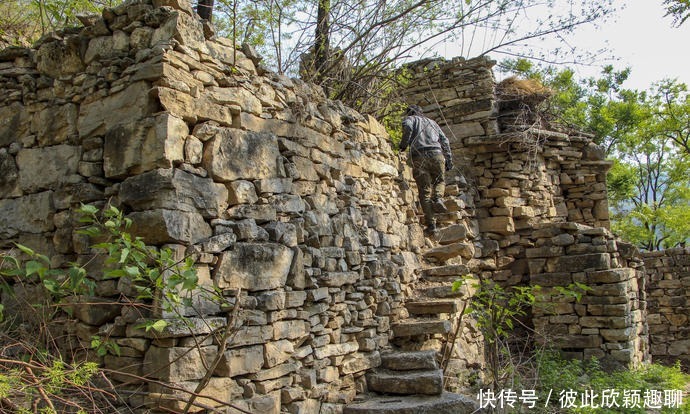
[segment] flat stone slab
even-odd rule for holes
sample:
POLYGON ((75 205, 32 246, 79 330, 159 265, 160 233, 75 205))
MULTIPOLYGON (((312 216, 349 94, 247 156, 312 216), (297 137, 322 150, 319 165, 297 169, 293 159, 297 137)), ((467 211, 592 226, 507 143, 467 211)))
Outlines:
POLYGON ((394 337, 398 338, 411 336, 433 334, 444 334, 450 332, 451 324, 449 320, 407 320, 392 326, 394 337))
POLYGON ((452 282, 469 273, 469 268, 465 265, 460 265, 457 264, 453 265, 449 265, 432 267, 422 270, 422 278, 429 281, 436 282, 452 282))
POLYGON ((398 351, 388 352, 381 354, 381 368, 391 370, 401 371, 425 369, 430 370, 435 370, 439 368, 436 359, 437 352, 434 350, 425 350, 421 351, 398 351))
POLYGON ((440 395, 443 391, 443 374, 442 369, 430 370, 397 371, 381 369, 377 369, 366 374, 368 390, 376 392, 390 394, 413 395, 417 394, 430 395, 440 395))
POLYGON ((478 412, 479 406, 477 402, 467 397, 457 394, 444 392, 440 395, 434 396, 380 396, 369 398, 361 402, 352 403, 345 406, 342 414, 466 414, 478 412))
POLYGON ((472 243, 457 242, 455 243, 437 246, 425 252, 424 257, 428 259, 435 259, 441 261, 445 261, 458 256, 468 260, 474 256, 475 248, 472 243))
POLYGON ((452 285, 448 284, 448 285, 431 286, 422 288, 418 288, 417 291, 421 296, 429 298, 447 299, 452 298, 461 298, 466 296, 466 289, 461 288, 455 291, 452 290, 452 285))
POLYGON ((457 312, 458 307, 456 300, 430 300, 428 301, 420 301, 408 302, 404 305, 410 314, 419 315, 429 315, 448 314, 457 312))

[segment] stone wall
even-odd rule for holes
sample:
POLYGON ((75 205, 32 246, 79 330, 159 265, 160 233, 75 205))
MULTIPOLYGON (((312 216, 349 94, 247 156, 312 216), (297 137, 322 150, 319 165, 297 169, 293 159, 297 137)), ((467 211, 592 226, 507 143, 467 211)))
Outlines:
POLYGON ((645 314, 644 280, 633 250, 620 244, 609 232, 609 220, 606 190, 606 173, 611 164, 604 159, 604 153, 586 134, 560 129, 539 116, 534 95, 506 94, 494 80, 491 70, 494 62, 484 57, 475 59, 433 60, 418 62, 409 67, 414 80, 404 94, 411 103, 417 103, 444 128, 449 139, 457 168, 449 175, 473 197, 471 215, 478 227, 475 258, 468 262, 469 271, 484 278, 499 281, 506 285, 537 284, 550 288, 578 282, 593 284, 593 289, 585 295, 580 304, 560 303, 552 309, 545 309, 539 304, 534 310, 533 324, 538 334, 553 333, 555 345, 571 355, 582 357, 610 357, 615 361, 634 364, 647 359, 646 331, 643 323, 645 314))
POLYGON ((647 306, 643 263, 634 247, 617 239, 605 228, 594 228, 571 223, 553 223, 536 226, 531 238, 534 247, 528 248, 526 252, 530 273, 530 283, 542 287, 541 295, 533 310, 533 322, 541 343, 549 343, 562 350, 569 356, 581 359, 597 358, 612 366, 637 365, 649 359, 648 334, 645 319, 647 306), (587 288, 572 287, 571 291, 581 294, 580 298, 558 291, 555 287, 567 287, 576 283, 584 284, 587 288))
POLYGON ((647 322, 649 326, 650 351, 654 360, 671 364, 679 360, 686 370, 690 368, 690 328, 688 324, 690 316, 690 249, 684 248, 676 248, 658 252, 648 252, 643 254, 647 275, 648 309, 647 322))
MULTIPOLYGON (((548 290, 578 281, 592 286, 580 302, 554 296, 554 306, 535 306, 532 324, 570 355, 608 357, 617 362, 634 364, 647 358, 645 282, 634 249, 610 235, 603 154, 587 135, 559 130, 526 115, 525 102, 499 96, 488 59, 419 62, 410 68, 418 81, 406 91, 408 103, 418 103, 447 130, 457 168, 448 174, 447 213, 438 218, 443 227, 435 243, 423 237, 415 205, 415 187, 408 168, 395 157, 381 124, 325 97, 321 88, 265 71, 249 48, 237 49, 227 40, 214 37, 185 0, 137 0, 104 12, 101 18, 84 18, 85 27, 46 37, 34 49, 6 49, 0 53, 0 249, 14 255, 13 243, 22 243, 48 255, 56 269, 74 261, 85 264, 96 283, 96 297, 71 298, 99 306, 73 306, 75 319, 65 317, 50 328, 66 347, 85 352, 93 335, 107 336, 117 343, 121 352, 99 357, 88 351, 87 356, 118 372, 112 379, 130 393, 129 406, 181 408, 182 393, 140 380, 145 375, 192 391, 206 372, 204 366, 222 347, 208 333, 225 324, 228 310, 239 305, 241 325, 208 383, 206 405, 226 400, 252 412, 337 412, 365 388, 364 373, 380 364, 380 351, 390 347, 396 326, 424 304, 407 299, 462 297, 463 292, 450 292, 449 283, 466 272, 512 285, 533 282, 548 290), (229 306, 223 308, 192 294, 193 306, 179 306, 175 311, 187 316, 192 326, 180 327, 170 314, 121 300, 121 294, 136 295, 126 282, 102 278, 102 257, 95 257, 89 240, 77 232, 80 224, 75 210, 83 203, 118 205, 133 220, 132 231, 152 244, 171 248, 178 258, 193 257, 201 286, 221 288, 229 306), (163 333, 145 332, 137 326, 148 317, 170 318, 163 333)), ((681 254, 667 258, 648 256, 650 297, 651 320, 652 354, 675 353, 683 344, 682 315, 672 313, 682 297, 672 266, 684 263, 681 254), (679 336, 678 344, 662 350, 660 341, 679 336)), ((467 371, 481 369, 481 339, 477 327, 468 320, 451 361, 452 370, 467 371)), ((17 297, 2 296, 2 303, 20 317, 21 302, 36 292, 16 283, 17 297)), ((446 339, 440 334, 425 338, 437 348, 446 339)), ((439 307, 446 317, 458 309, 446 303, 439 307)), ((397 346, 408 345, 402 334, 397 346)))
MULTIPOLYGON (((75 312, 76 320, 66 318, 51 327, 56 337, 70 338, 64 344, 87 350, 93 334, 112 339, 121 351, 101 357, 87 355, 119 373, 112 375, 132 407, 166 406, 180 410, 184 395, 153 383, 147 386, 139 377, 147 376, 177 385, 181 389, 194 390, 221 345, 207 334, 225 323, 226 310, 193 294, 194 306, 175 309, 191 320, 191 327, 180 327, 173 318, 161 334, 137 328, 144 318, 158 316, 136 304, 120 301, 120 294, 137 294, 124 280, 103 279, 88 240, 76 232, 80 225, 75 209, 82 203, 118 205, 134 221, 131 230, 151 244, 170 247, 179 257, 194 257, 200 285, 222 288, 229 304, 239 303, 241 324, 204 392, 217 398, 201 400, 211 405, 229 401, 251 412, 332 412, 364 388, 364 371, 379 364, 379 351, 387 346, 392 324, 404 313, 402 304, 419 267, 418 253, 425 242, 415 214, 410 172, 397 161, 381 124, 326 98, 320 88, 262 70, 250 50, 237 51, 227 39, 214 38, 185 0, 138 0, 103 12, 102 18, 87 18, 85 27, 46 37, 33 49, 6 49, 0 55, 0 244, 6 253, 15 254, 12 242, 22 243, 48 255, 56 268, 73 261, 85 263, 96 282, 96 298, 73 299, 102 305, 75 312)), ((10 314, 19 315, 19 303, 31 293, 17 284, 18 298, 2 297, 10 314)))

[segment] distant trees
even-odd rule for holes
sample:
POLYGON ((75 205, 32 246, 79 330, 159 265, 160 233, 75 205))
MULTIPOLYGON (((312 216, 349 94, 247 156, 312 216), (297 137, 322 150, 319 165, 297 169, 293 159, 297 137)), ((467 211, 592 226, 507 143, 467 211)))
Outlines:
POLYGON ((602 145, 613 165, 608 175, 608 191, 613 230, 627 240, 646 250, 657 250, 685 244, 690 237, 690 97, 685 84, 670 80, 659 81, 648 92, 622 88, 631 70, 616 71, 611 66, 604 68, 601 77, 578 81, 571 70, 538 69, 525 60, 505 61, 504 66, 525 76, 539 79, 556 92, 549 109, 557 121, 594 134, 598 143, 602 145))

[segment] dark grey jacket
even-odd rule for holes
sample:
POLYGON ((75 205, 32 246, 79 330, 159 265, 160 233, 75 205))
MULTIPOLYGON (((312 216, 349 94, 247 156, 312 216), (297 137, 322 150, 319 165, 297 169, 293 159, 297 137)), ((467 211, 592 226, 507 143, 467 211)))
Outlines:
POLYGON ((451 156, 449 142, 439 126, 436 122, 424 116, 412 115, 404 118, 402 122, 403 130, 403 136, 399 146, 400 150, 405 150, 409 145, 410 149, 410 154, 412 157, 421 155, 433 151, 441 152, 448 161, 451 156))

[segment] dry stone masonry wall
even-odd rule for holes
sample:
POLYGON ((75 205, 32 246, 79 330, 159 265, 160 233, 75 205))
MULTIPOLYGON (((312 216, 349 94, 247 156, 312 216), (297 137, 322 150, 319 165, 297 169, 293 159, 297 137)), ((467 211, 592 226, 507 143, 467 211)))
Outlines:
MULTIPOLYGON (((44 38, 35 49, 7 49, 0 54, 0 233, 4 251, 11 251, 15 241, 47 254, 57 268, 71 261, 87 263, 98 298, 74 298, 80 302, 103 303, 97 306, 74 305, 76 320, 57 321, 52 328, 56 337, 71 338, 63 345, 87 348, 93 334, 112 339, 120 349, 99 360, 107 368, 121 372, 112 377, 128 394, 130 407, 164 406, 182 410, 186 394, 140 379, 144 375, 192 392, 206 372, 205 365, 223 348, 207 334, 225 323, 226 310, 195 294, 192 307, 180 305, 175 311, 189 318, 192 327, 178 325, 173 318, 161 334, 137 328, 145 317, 172 317, 168 312, 154 314, 118 300, 121 292, 136 297, 136 291, 123 280, 103 279, 98 270, 103 259, 94 260, 88 240, 76 232, 80 224, 75 209, 82 203, 114 203, 134 221, 131 230, 150 244, 172 248, 178 258, 193 256, 201 285, 221 288, 229 302, 239 303, 241 324, 205 389, 201 404, 214 405, 228 401, 250 412, 335 412, 364 388, 364 372, 380 363, 379 351, 388 345, 390 326, 404 313, 402 305, 419 263, 418 254, 425 241, 413 210, 413 187, 401 185, 399 166, 381 124, 326 98, 320 88, 262 70, 249 50, 246 55, 224 39, 214 39, 184 0, 142 0, 104 11, 102 18, 84 19, 86 26, 44 38), (234 296, 239 288, 243 293, 238 302, 234 296)), ((35 292, 17 286, 14 311, 35 292)))
MULTIPOLYGON (((50 327, 64 347, 85 352, 93 335, 109 336, 121 349, 103 357, 87 354, 115 372, 111 378, 127 392, 129 406, 183 408, 184 390, 193 391, 207 372, 204 364, 224 349, 220 364, 215 368, 200 403, 211 405, 229 401, 250 412, 337 413, 366 388, 365 373, 381 365, 381 352, 389 348, 442 347, 451 321, 405 321, 410 316, 441 314, 452 319, 465 292, 451 292, 448 284, 465 273, 514 285, 537 283, 547 290, 577 282, 591 285, 580 302, 554 295, 552 303, 536 305, 532 324, 570 355, 604 357, 625 365, 647 360, 648 321, 652 355, 687 358, 687 309, 686 253, 646 256, 647 284, 635 249, 610 235, 605 176, 609 164, 589 136, 554 130, 531 116, 524 100, 498 95, 489 59, 418 62, 409 68, 415 82, 405 92, 409 103, 418 103, 447 130, 457 169, 448 173, 447 212, 438 218, 443 227, 434 243, 424 239, 418 220, 412 176, 392 152, 385 129, 376 121, 326 98, 319 87, 265 71, 249 48, 239 50, 200 21, 185 0, 135 0, 82 21, 85 26, 45 37, 32 49, 11 48, 0 52, 0 249, 14 255, 13 243, 21 243, 48 255, 56 269, 74 261, 85 264, 96 285, 96 297, 73 298, 73 318, 60 319, 50 327), (218 287, 232 307, 238 307, 241 326, 226 348, 208 334, 227 323, 227 310, 195 293, 191 306, 181 305, 174 311, 187 317, 190 325, 180 326, 168 311, 146 309, 120 299, 122 294, 136 296, 136 289, 124 281, 102 278, 103 257, 95 257, 74 211, 83 203, 118 205, 133 222, 131 230, 148 243, 173 249, 177 258, 193 257, 201 287, 218 287), (146 332, 138 326, 149 317, 168 318, 169 324, 162 333, 146 332), (178 386, 176 391, 143 380, 144 375, 178 386), (424 326, 443 327, 437 334, 419 329, 424 326)), ((451 359, 451 373, 482 368, 481 336, 472 321, 467 321, 451 359)), ((16 283, 16 297, 2 296, 2 303, 20 317, 23 300, 34 300, 40 290, 16 283)))
POLYGON ((648 252, 643 255, 647 275, 648 311, 647 322, 649 326, 650 352, 654 360, 671 364, 679 360, 686 369, 690 368, 690 329, 689 325, 690 311, 690 250, 686 248, 677 248, 659 252, 648 252))
POLYGON ((408 68, 414 80, 405 92, 409 100, 422 106, 447 132, 458 168, 450 174, 474 196, 472 213, 479 229, 474 258, 468 262, 469 270, 480 277, 499 281, 507 285, 536 284, 551 289, 555 286, 566 287, 575 282, 592 283, 593 287, 577 305, 572 299, 546 307, 539 303, 535 308, 533 323, 538 333, 549 333, 555 345, 571 355, 582 357, 605 357, 622 364, 636 364, 647 359, 647 332, 644 324, 645 312, 644 278, 632 249, 617 242, 608 230, 609 220, 606 193, 606 172, 610 166, 600 148, 587 135, 558 130, 537 118, 533 94, 504 94, 497 86, 491 71, 494 62, 485 57, 468 60, 430 60, 415 63, 408 68))

